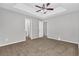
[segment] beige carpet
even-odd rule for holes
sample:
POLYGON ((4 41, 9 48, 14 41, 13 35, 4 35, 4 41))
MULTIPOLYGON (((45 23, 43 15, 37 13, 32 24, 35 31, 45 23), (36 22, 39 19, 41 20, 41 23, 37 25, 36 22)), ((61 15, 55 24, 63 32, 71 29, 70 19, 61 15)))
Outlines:
POLYGON ((30 40, 30 39, 24 42, 22 42, 10 45, 2 47, 0 47, 0 55, 5 56, 73 56, 78 55, 78 46, 75 44, 64 42, 51 39, 45 38, 40 38, 38 39, 30 40))

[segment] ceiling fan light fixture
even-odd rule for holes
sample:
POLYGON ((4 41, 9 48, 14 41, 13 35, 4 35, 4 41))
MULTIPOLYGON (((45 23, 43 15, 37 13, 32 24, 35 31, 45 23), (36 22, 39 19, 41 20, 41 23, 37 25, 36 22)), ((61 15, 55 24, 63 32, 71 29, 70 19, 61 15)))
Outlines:
POLYGON ((34 6, 41 9, 36 11, 37 12, 39 12, 43 10, 43 14, 46 14, 48 10, 49 11, 53 11, 55 9, 53 8, 49 8, 50 3, 46 3, 48 4, 43 4, 42 6, 36 5, 34 6))

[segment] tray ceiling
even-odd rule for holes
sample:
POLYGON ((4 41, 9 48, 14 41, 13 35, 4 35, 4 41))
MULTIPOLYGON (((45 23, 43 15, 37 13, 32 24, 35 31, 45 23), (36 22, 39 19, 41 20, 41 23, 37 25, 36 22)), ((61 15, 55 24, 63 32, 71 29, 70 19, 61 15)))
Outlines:
POLYGON ((2 4, 1 2, 0 7, 14 11, 18 11, 19 13, 28 14, 29 16, 33 16, 38 18, 41 19, 47 19, 47 18, 56 16, 61 15, 72 12, 78 11, 79 9, 79 4, 77 3, 51 3, 49 7, 51 7, 55 9, 53 11, 49 11, 45 14, 43 14, 41 10, 41 12, 35 12, 40 9, 34 6, 37 5, 42 6, 43 3, 4 3, 2 4))

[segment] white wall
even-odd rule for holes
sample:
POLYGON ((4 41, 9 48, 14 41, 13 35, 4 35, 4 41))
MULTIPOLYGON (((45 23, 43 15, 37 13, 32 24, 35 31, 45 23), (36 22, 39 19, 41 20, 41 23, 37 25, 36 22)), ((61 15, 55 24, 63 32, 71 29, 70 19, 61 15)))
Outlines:
POLYGON ((54 39, 58 39, 59 37, 59 40, 70 42, 75 43, 79 43, 79 12, 75 12, 73 13, 64 15, 53 18, 53 17, 50 19, 48 19, 47 26, 47 36, 50 38, 54 39))
POLYGON ((15 12, 10 11, 0 8, 0 46, 11 44, 15 42, 20 42, 25 40, 24 37, 24 25, 25 21, 24 23, 25 19, 25 16, 17 13, 15 12))

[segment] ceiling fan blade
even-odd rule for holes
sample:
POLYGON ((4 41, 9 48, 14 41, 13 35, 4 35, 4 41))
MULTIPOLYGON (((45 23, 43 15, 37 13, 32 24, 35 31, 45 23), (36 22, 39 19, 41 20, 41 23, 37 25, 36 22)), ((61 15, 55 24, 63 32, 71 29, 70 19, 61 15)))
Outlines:
POLYGON ((47 10, 55 10, 52 8, 47 8, 47 10))
POLYGON ((46 6, 49 6, 50 4, 51 3, 47 3, 46 6))
POLYGON ((38 12, 42 10, 40 10, 35 11, 38 12))
POLYGON ((44 12, 44 14, 48 13, 46 12, 48 11, 44 12))
POLYGON ((34 7, 43 8, 37 5, 35 5, 36 6, 34 7))

